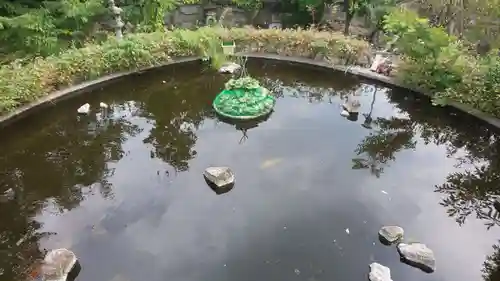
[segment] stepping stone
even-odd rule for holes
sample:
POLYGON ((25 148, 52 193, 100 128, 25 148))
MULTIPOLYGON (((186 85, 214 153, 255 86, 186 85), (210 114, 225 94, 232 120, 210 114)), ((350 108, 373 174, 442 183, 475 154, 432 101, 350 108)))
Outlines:
POLYGON ((413 243, 409 244, 401 243, 396 246, 403 262, 409 265, 420 269, 428 273, 435 271, 436 267, 436 262, 434 254, 432 250, 422 243, 413 243))
POLYGON ((389 268, 378 263, 374 263, 376 262, 370 264, 370 268, 369 279, 371 281, 392 281, 390 270, 389 268))
POLYGON ((226 193, 233 188, 235 180, 235 176, 232 170, 228 167, 208 167, 204 172, 204 177, 206 181, 213 190, 218 194, 226 193))
POLYGON ((392 244, 402 239, 404 234, 404 229, 398 226, 383 226, 379 231, 379 237, 382 243, 387 245, 388 244, 392 244))

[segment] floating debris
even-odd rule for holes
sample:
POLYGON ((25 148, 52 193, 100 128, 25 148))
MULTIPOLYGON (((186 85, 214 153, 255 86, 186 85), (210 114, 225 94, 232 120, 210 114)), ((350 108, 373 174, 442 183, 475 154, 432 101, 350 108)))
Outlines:
POLYGON ((295 269, 294 271, 296 275, 300 275, 300 270, 299 269, 295 269))
POLYGON ((344 110, 339 114, 344 117, 348 117, 350 115, 348 111, 346 110, 344 110))
POLYGON ((13 200, 15 197, 15 191, 11 188, 9 188, 0 195, 0 202, 5 202, 11 200, 13 200))
POLYGON ((280 163, 284 159, 280 158, 273 158, 271 159, 265 160, 260 166, 261 169, 266 169, 276 165, 280 163))
POLYGON ((99 106, 102 108, 107 109, 109 107, 108 104, 104 103, 105 102, 100 102, 99 106))
POLYGON ((349 228, 346 228, 345 231, 347 234, 350 234, 350 232, 349 228))
POLYGON ((19 239, 16 243, 16 246, 19 246, 23 243, 28 239, 30 235, 29 234, 25 234, 24 236, 19 239))
POLYGON ((388 193, 386 191, 382 190, 381 193, 388 195, 388 193))
POLYGON ((80 114, 88 114, 90 111, 90 105, 91 104, 87 103, 83 105, 78 108, 77 111, 80 114))

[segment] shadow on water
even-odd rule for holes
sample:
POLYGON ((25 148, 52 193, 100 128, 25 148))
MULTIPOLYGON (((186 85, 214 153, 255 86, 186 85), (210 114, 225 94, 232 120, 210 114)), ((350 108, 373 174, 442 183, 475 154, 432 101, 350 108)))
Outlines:
POLYGON ((2 131, 0 142, 0 245, 0 280, 23 280, 32 261, 42 258, 47 248, 70 247, 79 257, 83 268, 77 280, 125 281, 130 280, 246 280, 267 279, 332 280, 366 280, 368 263, 376 261, 391 267, 394 280, 422 281, 460 280, 499 280, 500 248, 498 240, 499 215, 491 203, 499 194, 499 133, 458 112, 432 106, 427 99, 350 76, 302 66, 258 60, 248 63, 249 71, 278 97, 274 113, 257 122, 233 123, 216 116, 210 105, 227 78, 192 64, 181 65, 123 80, 84 96, 69 100, 2 131), (400 224, 409 238, 422 240, 436 252, 438 268, 435 273, 426 275, 400 263, 395 247, 382 247, 378 242, 377 230, 384 224, 400 224), (209 165, 228 165, 235 171, 239 188, 217 197, 206 185, 200 173, 209 165), (341 107, 348 97, 364 88, 373 90, 360 92, 361 109, 357 120, 348 121, 340 115, 341 107), (76 107, 88 101, 92 107, 90 115, 76 115, 76 107), (98 109, 99 101, 109 103, 110 109, 98 109))

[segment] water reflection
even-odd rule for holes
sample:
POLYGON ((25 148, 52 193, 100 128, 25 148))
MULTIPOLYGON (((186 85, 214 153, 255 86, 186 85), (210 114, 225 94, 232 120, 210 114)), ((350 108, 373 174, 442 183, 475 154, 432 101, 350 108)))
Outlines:
POLYGON ((483 275, 482 276, 485 281, 496 281, 500 280, 500 244, 496 244, 491 248, 493 248, 493 252, 491 255, 487 256, 486 260, 484 263, 482 271, 483 275))
POLYGON ((254 128, 257 128, 261 123, 265 122, 269 119, 273 112, 271 112, 271 113, 264 116, 263 117, 251 120, 233 120, 226 118, 222 116, 218 116, 219 121, 229 125, 234 126, 234 128, 242 133, 242 135, 238 142, 240 144, 244 143, 249 138, 248 133, 248 131, 254 128))
POLYGON ((38 240, 52 233, 41 231, 43 225, 32 218, 49 204, 54 212, 60 213, 74 209, 85 199, 84 187, 90 187, 106 198, 112 196, 112 187, 106 179, 114 174, 108 163, 119 161, 124 155, 122 144, 126 139, 139 133, 141 129, 131 124, 125 116, 111 115, 104 117, 100 112, 83 117, 73 114, 60 118, 45 118, 45 126, 41 128, 34 128, 29 125, 18 130, 6 129, 6 133, 19 141, 2 143, 3 153, 0 157, 0 188, 13 190, 14 197, 7 201, 0 203, 0 232, 1 266, 4 277, 13 280, 24 275, 31 262, 35 259, 43 257, 44 253, 38 245, 38 240))
POLYGON ((142 116, 154 123, 154 125, 151 129, 148 137, 144 139, 144 143, 152 145, 154 149, 151 153, 151 158, 155 157, 161 159, 172 166, 176 172, 185 171, 189 169, 189 160, 196 156, 197 151, 193 149, 197 139, 195 132, 206 118, 213 118, 214 114, 210 106, 210 101, 211 95, 205 95, 199 93, 205 93, 209 90, 204 82, 205 77, 197 75, 195 78, 196 72, 189 77, 184 78, 189 79, 191 84, 190 91, 186 92, 180 87, 174 83, 169 83, 168 86, 150 91, 148 99, 144 101, 143 112, 142 116), (197 100, 197 102, 192 102, 192 100, 197 100))
MULTIPOLYGON (((360 151, 364 151, 373 156, 370 158, 375 168, 378 163, 385 164, 388 159, 393 160, 396 152, 405 149, 415 149, 416 138, 421 138, 425 144, 433 143, 437 145, 445 145, 447 149, 447 157, 457 159, 456 168, 464 168, 464 170, 450 173, 442 184, 436 186, 435 191, 444 195, 441 203, 446 209, 447 213, 461 225, 465 222, 467 217, 474 214, 476 218, 483 220, 488 228, 499 224, 499 215, 493 206, 493 199, 500 194, 498 187, 500 183, 500 178, 498 173, 500 166, 498 151, 499 143, 497 135, 485 126, 477 126, 471 118, 451 110, 445 111, 432 107, 426 106, 425 101, 420 101, 413 97, 405 98, 397 93, 389 93, 389 99, 400 110, 408 115, 404 118, 377 118, 373 121, 377 126, 376 133, 367 137, 360 146, 360 151)), ((377 169, 375 175, 379 175, 377 169)))
MULTIPOLYGON (((43 256, 45 245, 53 246, 55 239, 71 239, 69 246, 82 258, 81 280, 109 280, 115 278, 161 280, 229 280, 333 278, 340 275, 356 281, 365 278, 367 263, 374 261, 386 262, 394 272, 394 280, 433 281, 465 275, 472 281, 479 276, 479 269, 469 274, 447 261, 446 255, 456 247, 452 242, 431 240, 439 257, 437 273, 424 276, 401 265, 393 248, 378 248, 376 233, 382 223, 400 223, 420 237, 437 232, 437 225, 457 236, 473 231, 478 238, 487 237, 485 228, 467 228, 466 221, 483 221, 490 229, 500 220, 491 203, 498 192, 498 134, 464 115, 430 106, 430 101, 376 85, 375 91, 364 91, 360 96, 362 118, 350 123, 339 115, 344 98, 369 84, 351 76, 270 63, 249 63, 249 72, 259 78, 279 99, 273 114, 257 122, 229 123, 215 116, 210 103, 227 78, 188 65, 121 82, 111 87, 65 103, 2 133, 0 163, 0 193, 11 188, 14 195, 0 204, 0 267, 6 280, 22 279, 23 273, 32 261, 43 256), (216 196, 201 180, 201 172, 209 165, 226 165, 234 167, 239 187, 223 196, 216 196), (87 116, 77 116, 74 110, 89 98, 94 109, 101 100, 111 105, 107 112, 93 111, 87 116), (444 165, 447 177, 433 173, 424 181, 417 177, 429 165, 444 165), (418 160, 444 148, 448 159, 418 160), (464 228, 459 228, 453 221, 438 215, 447 213, 464 228), (392 183, 411 185, 388 189, 392 183)), ((483 267, 484 280, 491 281, 498 279, 499 244, 495 244, 483 267)), ((482 265, 485 253, 479 248, 470 262, 465 255, 456 255, 459 262, 482 265)))

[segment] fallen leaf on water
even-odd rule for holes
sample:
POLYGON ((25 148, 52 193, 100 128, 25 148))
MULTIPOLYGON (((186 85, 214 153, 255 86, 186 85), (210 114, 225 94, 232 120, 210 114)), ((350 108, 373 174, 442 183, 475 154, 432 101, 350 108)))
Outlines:
POLYGON ((129 279, 119 274, 118 274, 114 276, 110 281, 129 281, 129 279))
POLYGON ((265 160, 260 166, 261 169, 266 169, 276 165, 280 163, 283 159, 281 158, 273 158, 271 159, 265 160))

